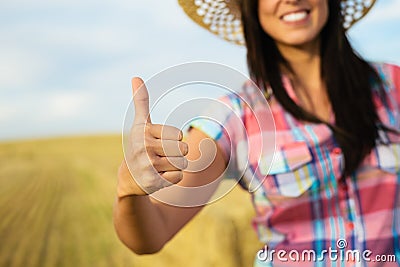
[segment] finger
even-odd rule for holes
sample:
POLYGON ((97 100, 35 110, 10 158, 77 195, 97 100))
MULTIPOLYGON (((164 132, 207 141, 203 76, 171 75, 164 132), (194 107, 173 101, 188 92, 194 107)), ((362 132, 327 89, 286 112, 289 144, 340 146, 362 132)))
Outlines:
POLYGON ((188 151, 188 145, 184 142, 180 141, 168 140, 159 139, 155 139, 154 151, 158 156, 167 157, 179 157, 187 155, 188 151))
POLYGON ((183 176, 183 172, 181 171, 168 171, 161 174, 160 175, 165 179, 167 183, 172 183, 167 185, 169 185, 176 184, 182 180, 183 176))
POLYGON ((158 157, 153 163, 153 167, 159 172, 173 171, 182 170, 186 168, 188 164, 187 158, 183 157, 158 157))
POLYGON ((135 109, 135 124, 140 124, 148 122, 149 123, 151 122, 150 118, 149 107, 149 95, 146 87, 142 79, 136 77, 132 79, 132 83, 133 97, 135 109))
POLYGON ((181 130, 175 127, 167 125, 153 124, 150 129, 150 133, 156 138, 163 139, 174 140, 178 141, 182 140, 183 136, 183 134, 181 130))

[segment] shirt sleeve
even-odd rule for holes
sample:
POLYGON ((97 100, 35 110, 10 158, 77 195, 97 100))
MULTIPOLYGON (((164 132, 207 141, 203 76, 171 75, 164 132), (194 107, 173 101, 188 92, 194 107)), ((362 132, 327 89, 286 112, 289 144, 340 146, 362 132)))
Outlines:
POLYGON ((396 65, 389 65, 389 67, 391 70, 391 75, 393 86, 395 87, 396 93, 396 101, 400 106, 400 67, 396 65))

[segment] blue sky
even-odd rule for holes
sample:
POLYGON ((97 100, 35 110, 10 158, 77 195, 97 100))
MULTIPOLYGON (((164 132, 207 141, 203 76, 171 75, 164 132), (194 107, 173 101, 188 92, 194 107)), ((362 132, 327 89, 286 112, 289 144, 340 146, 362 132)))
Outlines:
MULTIPOLYGON (((189 20, 178 5, 176 0, 113 0, 88 0, 84 1, 72 0, 13 0, 0 3, 0 109, 0 139, 5 140, 9 139, 32 138, 74 134, 121 133, 125 110, 131 99, 130 79, 134 76, 140 76, 146 80, 164 69, 177 64, 194 61, 211 61, 221 63, 246 73, 245 48, 228 43, 210 34, 189 20)), ((378 0, 376 6, 365 19, 354 26, 348 33, 353 44, 362 55, 371 60, 385 61, 400 64, 400 0, 378 0)))

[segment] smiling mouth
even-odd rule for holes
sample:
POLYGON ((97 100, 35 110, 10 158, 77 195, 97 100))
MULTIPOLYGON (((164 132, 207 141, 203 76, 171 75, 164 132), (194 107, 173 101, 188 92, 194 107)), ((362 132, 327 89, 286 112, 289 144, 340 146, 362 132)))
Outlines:
POLYGON ((292 12, 284 15, 280 17, 280 19, 286 22, 297 22, 303 20, 307 17, 310 12, 310 10, 299 10, 301 11, 292 12))

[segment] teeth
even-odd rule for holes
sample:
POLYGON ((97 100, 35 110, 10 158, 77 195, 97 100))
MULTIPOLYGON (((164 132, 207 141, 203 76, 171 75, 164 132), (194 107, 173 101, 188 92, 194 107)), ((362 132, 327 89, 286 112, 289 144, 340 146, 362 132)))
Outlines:
POLYGON ((293 13, 286 15, 282 17, 283 20, 289 22, 294 22, 302 20, 306 18, 307 14, 306 10, 301 12, 293 13))

